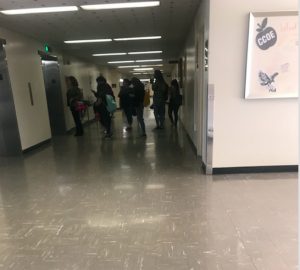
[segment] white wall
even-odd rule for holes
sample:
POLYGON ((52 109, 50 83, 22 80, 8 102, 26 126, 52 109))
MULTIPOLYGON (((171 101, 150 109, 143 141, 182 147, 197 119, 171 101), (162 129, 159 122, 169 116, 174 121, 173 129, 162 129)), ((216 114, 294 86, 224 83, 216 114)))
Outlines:
POLYGON ((298 128, 297 99, 266 100, 247 100, 243 98, 244 93, 248 27, 248 17, 250 12, 298 10, 297 0, 276 1, 272 0, 253 0, 249 1, 231 0, 210 0, 210 9, 209 50, 209 83, 215 86, 214 137, 213 167, 265 166, 280 165, 293 165, 298 164, 298 128))
POLYGON ((38 54, 38 50, 43 48, 41 44, 31 39, 4 29, 0 27, 0 37, 7 41, 5 48, 6 53, 15 106, 21 141, 22 148, 23 150, 51 138, 51 133, 48 115, 48 110, 40 57, 38 54), (34 106, 31 106, 30 98, 28 88, 28 82, 31 82, 34 101, 34 106))

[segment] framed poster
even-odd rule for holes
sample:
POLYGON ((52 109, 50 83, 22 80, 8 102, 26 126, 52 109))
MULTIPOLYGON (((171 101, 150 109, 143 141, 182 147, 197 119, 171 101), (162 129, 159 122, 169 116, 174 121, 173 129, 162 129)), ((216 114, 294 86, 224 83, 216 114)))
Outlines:
POLYGON ((246 77, 245 98, 250 99, 281 98, 294 98, 298 97, 298 12, 274 12, 250 13, 247 61, 246 77))

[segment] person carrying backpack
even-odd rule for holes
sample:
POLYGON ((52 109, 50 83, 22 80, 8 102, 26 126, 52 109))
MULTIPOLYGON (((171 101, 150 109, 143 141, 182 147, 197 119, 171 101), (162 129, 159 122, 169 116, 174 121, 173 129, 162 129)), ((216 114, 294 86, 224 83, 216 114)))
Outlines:
POLYGON ((111 114, 112 112, 108 110, 109 106, 108 102, 112 102, 115 99, 111 88, 106 81, 106 80, 103 76, 99 76, 97 79, 97 91, 94 95, 98 98, 94 105, 94 110, 99 114, 100 118, 100 123, 105 127, 106 131, 105 133, 106 133, 104 138, 110 138, 112 137, 111 126, 111 114))

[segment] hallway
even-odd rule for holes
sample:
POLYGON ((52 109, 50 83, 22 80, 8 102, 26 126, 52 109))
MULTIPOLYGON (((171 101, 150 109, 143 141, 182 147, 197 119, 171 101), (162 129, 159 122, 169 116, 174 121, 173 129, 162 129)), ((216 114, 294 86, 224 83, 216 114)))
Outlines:
POLYGON ((123 133, 121 115, 119 111, 114 118, 114 140, 101 141, 102 133, 96 123, 87 127, 85 136, 77 138, 70 136, 57 137, 51 145, 25 155, 24 159, 2 158, 0 165, 0 191, 0 269, 27 270, 115 270, 123 269, 170 270, 250 270, 265 269, 274 270, 297 269, 297 175, 293 173, 208 176, 203 174, 181 126, 177 132, 168 125, 165 131, 153 132, 154 122, 151 111, 147 117, 148 139, 139 138, 135 126, 131 134, 123 133))

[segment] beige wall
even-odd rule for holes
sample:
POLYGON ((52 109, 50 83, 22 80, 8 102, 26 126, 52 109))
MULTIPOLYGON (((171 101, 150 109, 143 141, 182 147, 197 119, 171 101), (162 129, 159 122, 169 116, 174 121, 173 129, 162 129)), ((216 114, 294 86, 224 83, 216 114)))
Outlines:
POLYGON ((297 10, 298 8, 296 0, 277 1, 269 0, 262 1, 258 0, 247 1, 231 0, 222 1, 218 0, 210 0, 209 57, 209 83, 215 86, 214 138, 213 167, 265 166, 274 165, 293 165, 298 164, 298 115, 297 111, 298 105, 297 99, 261 100, 244 100, 245 75, 249 12, 268 11, 297 10))
MULTIPOLYGON (((298 118, 297 109, 298 103, 296 99, 258 100, 244 100, 244 94, 249 12, 291 10, 297 10, 297 1, 293 0, 281 1, 274 1, 270 0, 262 1, 257 0, 249 1, 228 0, 224 1, 216 0, 206 0, 201 2, 199 10, 189 34, 181 57, 186 58, 186 79, 184 83, 184 104, 181 110, 181 119, 198 152, 203 158, 206 164, 206 124, 207 88, 208 84, 213 84, 215 91, 214 110, 213 114, 214 130, 213 159, 213 168, 222 167, 294 165, 298 163, 298 118), (207 38, 209 42, 209 64, 208 73, 203 70, 202 56, 203 44, 207 38), (196 65, 196 49, 198 43, 199 66, 196 65)), ((173 79, 178 76, 178 70, 175 68, 172 74, 173 79)))

